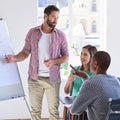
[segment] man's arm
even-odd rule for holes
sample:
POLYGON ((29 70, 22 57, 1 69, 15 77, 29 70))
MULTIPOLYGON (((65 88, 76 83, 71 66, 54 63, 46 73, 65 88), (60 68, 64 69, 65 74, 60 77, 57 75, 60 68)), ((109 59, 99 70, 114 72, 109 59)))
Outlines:
POLYGON ((68 60, 69 54, 68 49, 68 45, 67 40, 65 34, 61 34, 62 36, 62 40, 60 48, 60 52, 61 56, 59 58, 53 59, 49 59, 44 61, 44 63, 46 66, 47 67, 51 67, 55 65, 59 65, 63 63, 68 60))
POLYGON ((63 55, 62 57, 55 59, 49 59, 44 61, 44 63, 47 67, 51 67, 55 65, 61 64, 66 61, 68 60, 68 56, 67 55, 63 55))
POLYGON ((22 51, 16 55, 11 55, 5 56, 5 59, 7 63, 15 62, 19 62, 22 61, 28 57, 28 55, 24 52, 22 51))
POLYGON ((79 94, 73 102, 72 107, 71 105, 70 112, 73 114, 80 114, 85 111, 88 107, 90 105, 94 102, 96 98, 96 93, 95 95, 96 92, 94 88, 94 86, 93 88, 91 84, 90 86, 90 82, 92 81, 89 80, 87 81, 85 81, 85 84, 84 82, 80 90, 79 94))
POLYGON ((57 59, 54 59, 54 63, 57 64, 61 64, 68 60, 68 56, 67 55, 63 55, 63 56, 57 59))

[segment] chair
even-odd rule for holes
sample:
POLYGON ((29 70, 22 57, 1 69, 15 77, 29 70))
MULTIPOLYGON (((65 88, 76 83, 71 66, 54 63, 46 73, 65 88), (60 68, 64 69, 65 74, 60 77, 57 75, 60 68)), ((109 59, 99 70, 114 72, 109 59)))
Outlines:
POLYGON ((120 82, 120 77, 117 77, 119 80, 120 82))
POLYGON ((107 120, 120 120, 120 98, 116 99, 109 98, 111 99, 109 99, 110 105, 110 110, 109 119, 107 120))

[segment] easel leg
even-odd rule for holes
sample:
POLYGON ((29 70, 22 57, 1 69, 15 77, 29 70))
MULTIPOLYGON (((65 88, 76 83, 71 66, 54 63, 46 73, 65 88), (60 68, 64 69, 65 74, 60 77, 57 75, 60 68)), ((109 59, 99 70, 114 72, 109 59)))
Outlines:
POLYGON ((33 120, 32 115, 30 109, 30 108, 25 97, 24 98, 25 102, 29 111, 31 118, 31 120, 33 120))

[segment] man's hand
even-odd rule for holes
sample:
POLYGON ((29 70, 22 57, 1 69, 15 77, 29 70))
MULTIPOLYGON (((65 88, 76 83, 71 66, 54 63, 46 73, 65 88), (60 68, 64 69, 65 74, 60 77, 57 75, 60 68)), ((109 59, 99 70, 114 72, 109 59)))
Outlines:
POLYGON ((44 60, 44 64, 47 65, 45 66, 50 68, 55 65, 55 61, 50 59, 46 59, 48 60, 44 60))
POLYGON ((76 70, 71 64, 70 66, 74 71, 75 72, 71 74, 84 78, 87 78, 88 77, 86 73, 85 72, 76 70))
POLYGON ((8 63, 16 62, 15 57, 12 55, 6 55, 5 57, 5 61, 8 63))

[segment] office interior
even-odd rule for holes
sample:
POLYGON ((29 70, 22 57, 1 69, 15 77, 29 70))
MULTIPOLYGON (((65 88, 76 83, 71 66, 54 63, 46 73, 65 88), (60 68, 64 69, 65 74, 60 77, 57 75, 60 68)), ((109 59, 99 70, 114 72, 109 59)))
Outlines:
MULTIPOLYGON (((0 0, 0 17, 1 17, 6 21, 10 35, 11 45, 13 49, 14 53, 18 53, 22 48, 24 44, 24 40, 27 33, 30 28, 36 26, 37 24, 37 7, 38 1, 36 0, 0 0)), ((116 0, 106 0, 106 11, 102 11, 107 13, 106 14, 106 47, 103 49, 110 53, 112 61, 108 71, 108 73, 114 75, 118 77, 120 76, 119 67, 120 69, 119 58, 120 60, 119 47, 119 39, 120 35, 119 34, 120 18, 119 14, 120 6, 119 8, 120 1, 116 0)), ((5 119, 6 117, 10 119, 14 119, 21 118, 19 119, 26 118, 30 118, 30 114, 24 102, 24 100, 19 100, 15 99, 13 100, 1 101, 0 104, 0 119, 5 119)), ((25 93, 28 104, 29 106, 29 100, 27 86, 27 72, 28 68, 29 58, 28 59, 24 61, 17 64, 19 69, 20 75, 25 93)), ((44 99, 42 117, 44 118, 48 118, 49 114, 47 108, 47 102, 45 98, 44 99)), ((63 107, 61 103, 60 106, 60 117, 62 117, 63 107)), ((61 95, 64 95, 63 88, 64 87, 61 87, 61 95)), ((64 80, 61 84, 61 86, 65 85, 64 84, 64 80)))

